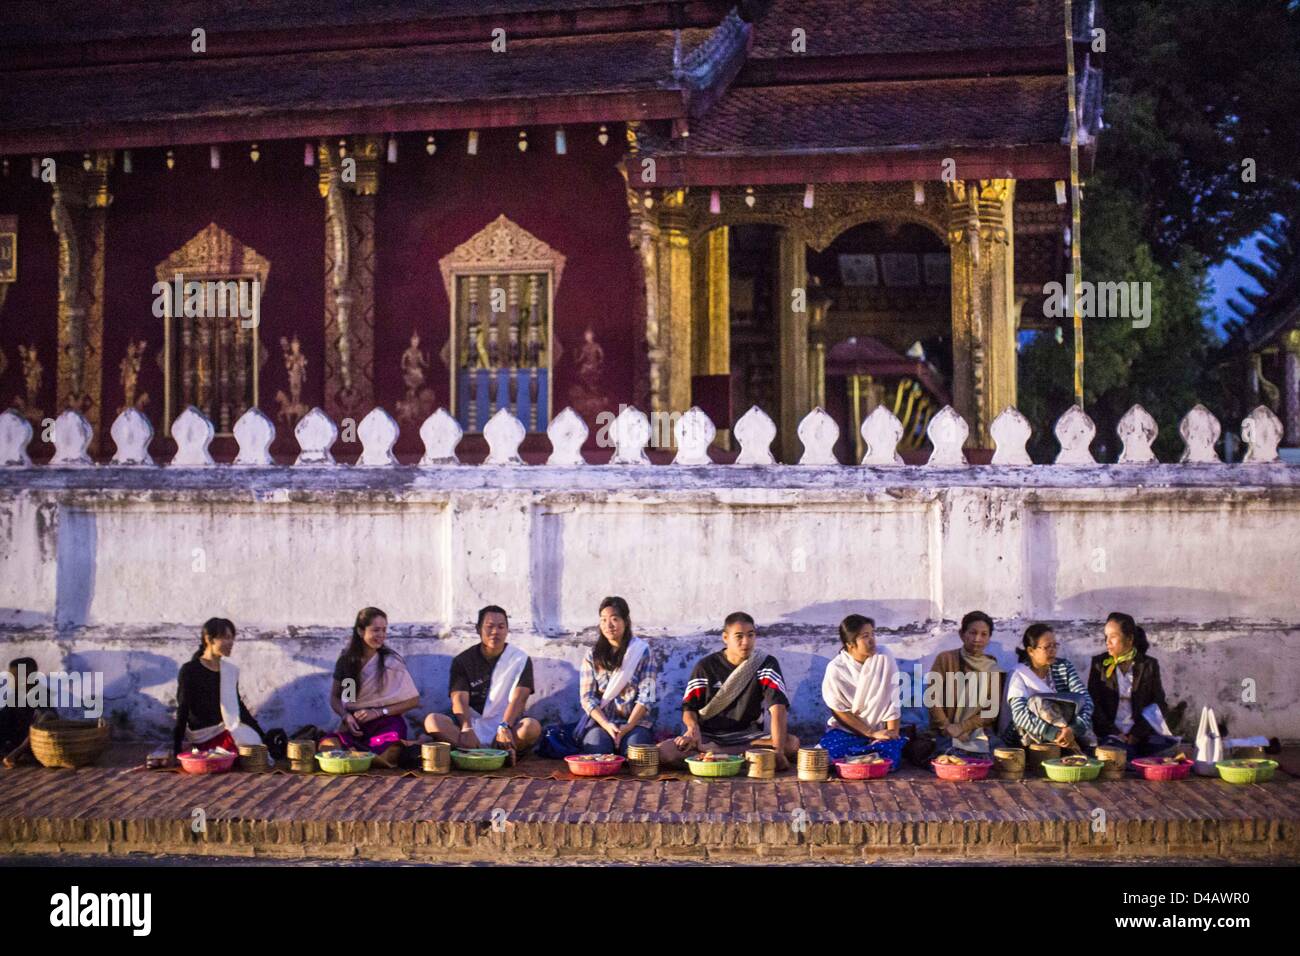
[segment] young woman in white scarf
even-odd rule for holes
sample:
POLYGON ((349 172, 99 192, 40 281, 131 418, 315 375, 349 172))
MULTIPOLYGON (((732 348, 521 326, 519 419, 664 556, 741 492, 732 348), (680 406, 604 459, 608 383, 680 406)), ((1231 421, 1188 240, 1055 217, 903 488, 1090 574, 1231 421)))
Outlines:
POLYGON ((222 749, 235 754, 240 744, 257 744, 263 741, 262 730, 244 703, 238 689, 239 670, 230 660, 235 642, 236 628, 229 619, 214 617, 202 624, 200 648, 179 670, 177 694, 177 719, 174 730, 173 752, 222 749))
POLYGON ((599 609, 599 637, 583 661, 580 674, 580 702, 584 715, 575 729, 575 736, 583 752, 592 754, 617 753, 625 755, 630 744, 653 745, 653 726, 657 701, 657 670, 647 642, 633 634, 629 606, 622 597, 613 596, 604 598, 599 609))
POLYGON ((906 740, 900 734, 901 712, 901 696, 896 662, 889 652, 876 644, 873 619, 852 613, 842 621, 839 628, 840 650, 827 666, 822 685, 823 700, 831 713, 827 729, 819 744, 835 760, 872 753, 880 754, 891 762, 891 771, 897 769, 906 740))
POLYGON ((329 704, 341 719, 338 731, 322 739, 319 745, 322 750, 340 747, 356 750, 370 750, 376 754, 373 764, 382 767, 396 767, 404 744, 410 736, 404 714, 419 705, 419 693, 401 656, 386 646, 388 620, 384 611, 368 606, 358 613, 348 646, 335 664, 329 704))

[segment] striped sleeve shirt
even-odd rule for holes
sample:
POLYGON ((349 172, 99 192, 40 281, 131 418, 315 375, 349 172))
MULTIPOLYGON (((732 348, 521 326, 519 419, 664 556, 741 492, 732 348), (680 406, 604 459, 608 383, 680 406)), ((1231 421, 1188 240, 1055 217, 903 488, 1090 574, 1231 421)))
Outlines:
MULTIPOLYGON (((607 717, 627 720, 638 702, 648 710, 643 722, 652 723, 655 716, 658 699, 658 670, 652 652, 643 654, 628 684, 605 711, 607 717)), ((595 666, 593 652, 589 650, 583 661, 580 672, 580 701, 584 714, 600 704, 613 672, 595 666)))
MULTIPOLYGON (((1083 695, 1073 726, 1077 736, 1081 731, 1091 731, 1093 703, 1085 685, 1071 662, 1059 657, 1050 667, 1049 674, 1053 688, 1057 693, 1070 693, 1083 695)), ((1030 711, 1027 697, 1016 695, 1008 698, 1012 724, 1017 736, 1027 733, 1049 741, 1056 737, 1058 730, 1030 711)))

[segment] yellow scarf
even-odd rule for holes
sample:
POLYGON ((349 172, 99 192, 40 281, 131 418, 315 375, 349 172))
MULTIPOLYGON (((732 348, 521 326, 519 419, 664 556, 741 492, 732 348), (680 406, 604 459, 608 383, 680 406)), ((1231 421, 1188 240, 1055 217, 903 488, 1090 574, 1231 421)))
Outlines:
POLYGON ((1102 661, 1106 669, 1105 674, 1106 679, 1110 679, 1117 665, 1123 663, 1131 661, 1136 657, 1136 650, 1131 648, 1128 652, 1118 656, 1108 656, 1102 661))

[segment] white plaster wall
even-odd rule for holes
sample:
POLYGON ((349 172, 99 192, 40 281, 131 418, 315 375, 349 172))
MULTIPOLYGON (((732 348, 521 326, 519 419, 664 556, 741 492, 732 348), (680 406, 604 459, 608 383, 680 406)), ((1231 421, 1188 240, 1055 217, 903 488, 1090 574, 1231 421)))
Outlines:
POLYGON ((471 642, 475 609, 494 602, 510 610, 514 638, 536 658, 536 712, 545 719, 576 718, 577 672, 602 596, 616 592, 630 600, 636 630, 651 638, 663 666, 664 726, 674 723, 675 699, 695 658, 718 646, 715 633, 727 611, 745 608, 758 619, 762 644, 780 658, 795 701, 795 725, 810 734, 825 718, 819 692, 822 669, 836 648, 835 625, 848 612, 872 614, 905 670, 955 643, 955 620, 977 607, 998 619, 993 651, 1010 667, 1019 634, 1032 619, 1049 620, 1080 670, 1102 649, 1101 622, 1110 610, 1129 610, 1147 627, 1172 700, 1214 705, 1238 733, 1300 734, 1300 467, 960 468, 960 470, 837 468, 475 468, 312 471, 303 469, 23 469, 0 472, 0 642, 5 659, 29 652, 46 668, 104 671, 109 707, 126 733, 155 737, 167 731, 176 669, 196 646, 198 624, 215 613, 236 620, 245 697, 267 727, 326 722, 329 672, 357 609, 373 603, 389 611, 396 646, 407 656, 428 709, 444 709, 449 658, 471 642))

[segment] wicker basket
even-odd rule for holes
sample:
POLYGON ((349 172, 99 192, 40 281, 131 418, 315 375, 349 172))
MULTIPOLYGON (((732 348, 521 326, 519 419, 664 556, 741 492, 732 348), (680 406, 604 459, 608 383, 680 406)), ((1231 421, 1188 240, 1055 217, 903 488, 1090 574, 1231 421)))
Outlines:
POLYGON ((263 744, 254 744, 252 745, 238 745, 240 770, 248 772, 266 772, 271 769, 267 747, 263 744))
POLYGON ((1026 769, 1036 775, 1046 775, 1042 769, 1042 765, 1046 760, 1060 759, 1061 753, 1060 745, 1045 743, 1029 744, 1026 750, 1026 769))
POLYGON ((829 779, 830 764, 828 751, 820 747, 800 748, 797 757, 797 776, 800 781, 813 782, 825 781, 829 779))
POLYGON ((646 744, 630 744, 627 751, 627 766, 631 774, 636 777, 656 777, 659 772, 660 761, 658 746, 646 744))
POLYGON ((86 720, 50 720, 30 726, 31 751, 40 764, 46 767, 60 767, 72 769, 93 764, 102 754, 110 743, 110 729, 105 719, 101 718, 96 721, 86 720))
POLYGON ((1019 781, 1024 779, 1024 771, 1000 770, 995 767, 991 774, 995 779, 1013 781, 1019 781))
POLYGON ((314 761, 317 746, 315 741, 307 739, 289 740, 287 747, 287 756, 290 761, 309 762, 314 761))
POLYGON ((317 768, 314 758, 309 760, 290 760, 290 767, 291 771, 297 773, 314 773, 317 768))
POLYGON ((1099 778, 1103 780, 1117 780, 1123 777, 1127 762, 1127 752, 1124 747, 1106 746, 1095 747, 1094 756, 1103 763, 1099 778))
POLYGON ((994 772, 1000 776, 1005 773, 1015 773, 1023 776, 1026 760, 1024 748, 995 748, 992 755, 994 762, 994 772))
POLYGON ((776 753, 772 750, 757 749, 746 751, 745 758, 748 763, 748 777, 758 779, 774 779, 776 770, 776 753))
POLYGON ((451 773, 451 744, 444 742, 430 742, 421 745, 422 768, 426 773, 441 774, 451 773))

